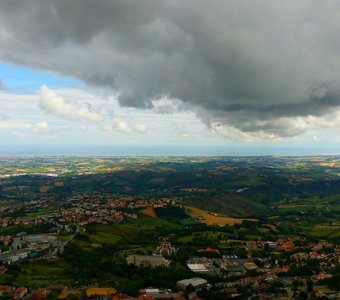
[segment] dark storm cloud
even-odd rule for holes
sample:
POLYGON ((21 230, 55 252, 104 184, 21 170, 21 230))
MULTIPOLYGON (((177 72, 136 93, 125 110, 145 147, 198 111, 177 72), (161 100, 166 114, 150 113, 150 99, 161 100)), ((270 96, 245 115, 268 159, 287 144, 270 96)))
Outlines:
POLYGON ((71 1, 21 0, 2 0, 0 4, 0 56, 2 60, 55 71, 79 78, 87 83, 112 89, 112 93, 118 93, 120 103, 127 106, 142 107, 152 106, 152 101, 165 97, 182 100, 186 109, 193 109, 209 124, 217 121, 245 132, 270 131, 276 136, 288 136, 300 133, 305 129, 281 119, 310 116, 321 116, 330 112, 340 105, 340 63, 339 59, 340 41, 338 34, 340 23, 340 1, 291 1, 221 0, 217 1, 193 0, 147 0, 139 1, 125 0, 109 1, 75 0, 71 1))

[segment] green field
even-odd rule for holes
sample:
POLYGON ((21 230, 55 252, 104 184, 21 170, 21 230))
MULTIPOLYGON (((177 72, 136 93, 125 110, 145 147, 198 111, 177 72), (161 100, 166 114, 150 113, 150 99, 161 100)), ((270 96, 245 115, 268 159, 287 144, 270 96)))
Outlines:
POLYGON ((323 237, 332 238, 339 237, 340 235, 340 227, 339 225, 335 225, 319 224, 321 225, 309 226, 302 226, 301 229, 305 231, 307 235, 311 235, 310 236, 322 238, 323 237))
POLYGON ((183 226, 168 221, 164 219, 156 219, 146 216, 141 216, 136 219, 130 221, 123 224, 91 224, 86 226, 86 232, 72 242, 72 244, 76 245, 88 251, 103 245, 106 244, 110 245, 121 244, 125 244, 134 245, 134 248, 143 246, 147 247, 150 243, 150 239, 155 237, 163 233, 165 235, 169 232, 177 231, 183 228, 183 226))
POLYGON ((55 211, 51 209, 39 209, 38 211, 31 213, 27 213, 26 216, 29 217, 33 217, 31 218, 39 216, 47 215, 55 211))
POLYGON ((118 235, 107 232, 99 231, 94 234, 90 234, 88 235, 91 242, 91 243, 98 244, 115 244, 122 238, 118 235))
POLYGON ((0 202, 0 206, 5 206, 11 204, 11 201, 9 200, 1 199, 0 202))
POLYGON ((22 286, 26 286, 34 288, 42 287, 46 287, 57 282, 64 284, 69 284, 73 281, 67 273, 68 265, 61 259, 59 259, 54 262, 46 262, 40 261, 20 263, 21 272, 13 274, 7 273, 0 276, 0 284, 10 284, 18 287, 22 286))

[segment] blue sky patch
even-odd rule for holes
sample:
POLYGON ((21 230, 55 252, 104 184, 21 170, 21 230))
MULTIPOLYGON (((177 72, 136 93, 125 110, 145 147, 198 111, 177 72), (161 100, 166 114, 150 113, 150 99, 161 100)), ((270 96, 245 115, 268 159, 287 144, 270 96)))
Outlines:
POLYGON ((0 64, 0 79, 5 89, 11 92, 20 94, 33 92, 39 89, 42 85, 46 85, 52 88, 80 88, 84 85, 78 80, 74 78, 66 76, 61 75, 56 73, 23 67, 10 64, 0 64))

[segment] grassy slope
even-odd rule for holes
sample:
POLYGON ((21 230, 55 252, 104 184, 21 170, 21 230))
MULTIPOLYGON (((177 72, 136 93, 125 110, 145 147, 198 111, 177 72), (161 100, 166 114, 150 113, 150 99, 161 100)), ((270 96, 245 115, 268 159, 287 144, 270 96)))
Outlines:
POLYGON ((194 196, 185 198, 184 201, 189 204, 202 209, 212 211, 210 212, 222 213, 229 216, 236 217, 241 217, 250 216, 254 213, 258 211, 266 209, 265 205, 248 199, 240 195, 229 193, 223 193, 225 194, 214 195, 194 196))

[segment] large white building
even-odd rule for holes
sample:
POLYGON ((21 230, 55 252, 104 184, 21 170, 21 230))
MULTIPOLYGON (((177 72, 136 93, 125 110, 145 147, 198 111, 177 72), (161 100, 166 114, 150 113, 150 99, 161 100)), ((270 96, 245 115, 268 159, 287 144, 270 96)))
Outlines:
POLYGON ((193 277, 195 278, 188 279, 184 279, 180 281, 177 282, 176 285, 178 289, 185 290, 190 286, 191 286, 195 289, 201 288, 207 286, 208 283, 207 280, 197 277, 193 277))

